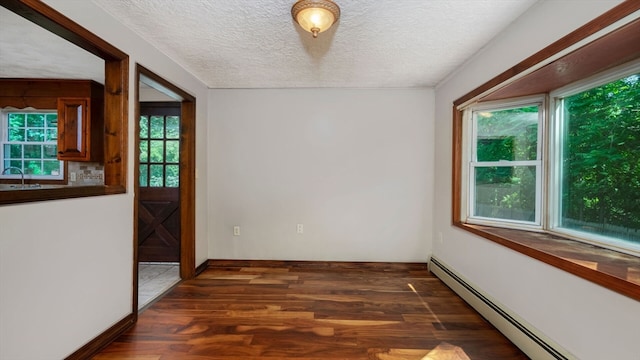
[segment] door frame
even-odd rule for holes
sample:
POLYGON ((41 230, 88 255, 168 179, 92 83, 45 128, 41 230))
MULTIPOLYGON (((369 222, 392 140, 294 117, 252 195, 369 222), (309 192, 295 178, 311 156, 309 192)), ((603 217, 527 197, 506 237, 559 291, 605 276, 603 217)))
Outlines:
POLYGON ((134 196, 133 267, 133 294, 132 309, 135 322, 138 312, 138 224, 139 174, 139 159, 137 152, 139 147, 140 87, 140 82, 143 77, 148 85, 181 103, 180 140, 180 224, 180 276, 182 280, 192 279, 196 274, 195 255, 195 181, 196 167, 195 160, 196 146, 195 142, 196 98, 161 77, 140 64, 136 64, 135 120, 134 175, 134 196))

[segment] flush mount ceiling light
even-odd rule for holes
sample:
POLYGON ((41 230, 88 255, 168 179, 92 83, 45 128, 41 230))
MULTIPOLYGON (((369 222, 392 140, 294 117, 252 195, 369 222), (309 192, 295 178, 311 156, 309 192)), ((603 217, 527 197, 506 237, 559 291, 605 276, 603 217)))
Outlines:
POLYGON ((294 19, 303 29, 313 34, 313 38, 317 38, 318 34, 327 30, 337 21, 340 15, 340 9, 337 4, 330 0, 298 0, 292 7, 291 12, 294 19))

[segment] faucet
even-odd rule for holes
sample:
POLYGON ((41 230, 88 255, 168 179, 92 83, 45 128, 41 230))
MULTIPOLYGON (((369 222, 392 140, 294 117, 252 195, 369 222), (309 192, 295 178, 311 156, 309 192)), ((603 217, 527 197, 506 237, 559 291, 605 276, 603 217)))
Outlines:
POLYGON ((19 168, 11 166, 9 166, 2 171, 1 175, 5 175, 7 172, 8 169, 10 174, 11 169, 16 170, 20 173, 21 177, 21 188, 24 188, 24 172, 19 168))

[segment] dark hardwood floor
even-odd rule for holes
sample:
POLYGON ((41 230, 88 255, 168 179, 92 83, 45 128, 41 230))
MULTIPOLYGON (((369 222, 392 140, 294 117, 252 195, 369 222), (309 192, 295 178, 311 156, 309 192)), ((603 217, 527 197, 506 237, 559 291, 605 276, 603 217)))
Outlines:
POLYGON ((306 360, 357 359, 403 360, 522 359, 528 358, 440 281, 428 272, 425 264, 216 261, 194 280, 184 282, 141 314, 137 324, 94 358, 98 360, 114 359, 167 360, 293 359, 306 360))

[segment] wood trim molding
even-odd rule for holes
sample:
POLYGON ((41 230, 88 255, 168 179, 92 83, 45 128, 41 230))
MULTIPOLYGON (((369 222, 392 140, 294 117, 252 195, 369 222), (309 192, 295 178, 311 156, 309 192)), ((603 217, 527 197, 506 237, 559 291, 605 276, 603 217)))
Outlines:
POLYGON ((108 61, 118 61, 128 57, 126 54, 60 13, 40 0, 2 0, 2 6, 30 21, 97 56, 108 61))
POLYGON ((209 266, 211 260, 207 260, 202 263, 197 267, 196 266, 195 276, 197 276, 206 270, 209 266))
POLYGON ((145 82, 150 86, 161 92, 169 97, 176 98, 176 102, 180 99, 187 101, 195 101, 195 97, 178 87, 174 85, 170 82, 154 73, 154 72, 139 64, 137 64, 137 68, 141 74, 146 77, 145 82))
MULTIPOLYGON (((139 181, 140 175, 139 164, 139 160, 134 160, 134 182, 133 221, 133 232, 132 237, 133 245, 133 257, 132 272, 133 276, 132 293, 132 311, 134 315, 134 322, 138 321, 139 291, 139 266, 138 262, 139 256, 138 244, 139 220, 139 181)), ((141 114, 140 101, 140 67, 136 65, 135 72, 135 79, 136 83, 134 95, 134 114, 135 118, 134 133, 135 134, 134 147, 137 154, 140 147, 140 138, 138 135, 140 132, 140 118, 141 114)))
POLYGON ((133 313, 128 315, 124 318, 73 353, 64 359, 69 360, 83 360, 92 358, 95 355, 101 350, 113 342, 117 338, 132 327, 136 321, 133 313))
POLYGON ((181 157, 180 188, 181 234, 180 275, 183 280, 194 278, 196 273, 195 256, 195 221, 196 215, 195 206, 196 200, 195 196, 196 192, 195 173, 196 168, 195 163, 196 159, 195 122, 195 98, 190 100, 184 100, 182 104, 181 125, 181 157))
POLYGON ((104 158, 105 186, 113 188, 121 192, 126 192, 128 124, 128 106, 129 84, 128 80, 129 66, 129 58, 118 60, 105 60, 105 112, 104 116, 105 136, 104 143, 105 141, 104 158))
POLYGON ((0 205, 32 202, 52 200, 77 198, 118 194, 125 192, 125 188, 120 186, 76 186, 64 188, 49 188, 43 187, 39 189, 35 189, 26 191, 2 191, 0 198, 0 205))
POLYGON ((621 19, 639 10, 640 10, 640 1, 625 1, 567 35, 558 40, 490 80, 454 101, 454 105, 458 106, 503 83, 539 64, 556 54, 603 29, 621 19))
POLYGON ((346 270, 381 270, 389 271, 407 269, 407 267, 419 270, 427 269, 428 262, 386 262, 364 261, 328 261, 306 260, 257 260, 235 259, 210 259, 206 262, 208 267, 218 267, 227 268, 248 267, 265 268, 294 267, 302 269, 316 269, 321 268, 325 271, 333 271, 340 272, 346 270))
MULTIPOLYGON (((180 276, 182 280, 192 279, 196 276, 195 253, 195 166, 196 156, 195 130, 196 118, 196 99, 186 92, 140 64, 136 64, 136 96, 135 101, 136 115, 139 119, 140 113, 139 84, 142 76, 161 92, 177 99, 181 99, 180 162, 180 220, 180 276)), ((134 237, 133 246, 134 260, 133 309, 137 319, 138 293, 137 277, 138 273, 138 228, 137 221, 138 213, 139 171, 138 166, 134 166, 134 187, 136 194, 134 204, 134 237)), ((136 138, 136 150, 139 146, 139 124, 136 120, 135 130, 136 138)))
POLYGON ((456 106, 453 106, 453 128, 452 151, 452 223, 456 223, 460 221, 461 213, 461 204, 462 198, 461 194, 462 188, 461 186, 462 182, 462 152, 463 130, 463 125, 462 121, 463 113, 462 111, 457 110, 456 106))
POLYGON ((630 274, 640 271, 640 258, 572 240, 549 234, 468 224, 458 223, 453 224, 460 228, 552 266, 634 299, 640 301, 640 281, 630 274))
MULTIPOLYGON (((591 245, 551 234, 467 224, 463 223, 461 214, 463 117, 463 111, 458 110, 458 106, 504 83, 510 79, 593 34, 640 9, 640 1, 626 1, 530 57, 456 100, 453 106, 452 165, 452 224, 459 228, 504 246, 528 256, 634 299, 640 301, 640 280, 632 274, 640 271, 640 258, 591 245)), ((615 51, 619 51, 627 62, 640 57, 640 42, 634 41, 630 44, 626 43, 629 36, 620 36, 624 34, 638 36, 637 31, 640 27, 640 20, 635 20, 629 24, 602 37, 560 59, 568 58, 583 49, 593 45, 597 49, 606 49, 614 54, 606 54, 610 58, 616 58, 615 51), (613 41, 616 45, 609 48, 604 41, 613 41)), ((591 75, 604 70, 610 65, 595 62, 569 61, 569 63, 578 68, 578 73, 591 75)), ((521 96, 524 86, 515 85, 511 93, 504 88, 485 95, 485 99, 493 99, 492 95, 500 91, 500 98, 521 96)), ((540 78, 539 72, 535 77, 530 74, 518 80, 525 82, 548 78, 550 73, 540 78)), ((550 91, 542 85, 542 91, 550 91)))
POLYGON ((478 99, 480 102, 548 93, 554 90, 589 77, 594 74, 620 66, 640 57, 640 29, 640 18, 612 31, 604 36, 581 47, 547 64, 519 79, 505 85, 478 99))

